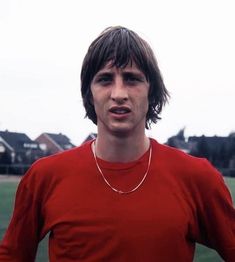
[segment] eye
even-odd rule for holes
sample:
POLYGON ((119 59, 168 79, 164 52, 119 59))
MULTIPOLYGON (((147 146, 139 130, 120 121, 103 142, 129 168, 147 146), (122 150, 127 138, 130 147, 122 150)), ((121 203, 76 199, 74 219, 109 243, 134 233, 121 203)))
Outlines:
POLYGON ((124 78, 127 83, 131 85, 133 85, 137 84, 141 82, 143 82, 143 78, 139 76, 137 76, 133 74, 126 74, 124 78))
POLYGON ((132 76, 130 76, 125 80, 131 82, 137 82, 141 80, 139 79, 138 78, 133 76, 132 76))
POLYGON ((110 75, 108 75, 104 74, 106 75, 101 75, 96 78, 95 81, 97 83, 104 86, 107 85, 109 85, 112 81, 112 76, 110 75))

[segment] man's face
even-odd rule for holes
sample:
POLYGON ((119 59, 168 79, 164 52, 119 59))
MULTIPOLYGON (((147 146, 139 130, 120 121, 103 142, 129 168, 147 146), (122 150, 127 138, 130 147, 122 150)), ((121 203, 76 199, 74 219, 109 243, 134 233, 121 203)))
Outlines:
POLYGON ((148 102, 149 84, 143 72, 138 69, 134 63, 128 65, 124 68, 111 67, 109 62, 101 70, 96 73, 91 83, 91 89, 95 111, 97 116, 97 120, 98 132, 103 132, 103 134, 109 132, 122 135, 129 134, 135 134, 132 132, 144 132, 146 119, 146 115, 148 110, 148 102))

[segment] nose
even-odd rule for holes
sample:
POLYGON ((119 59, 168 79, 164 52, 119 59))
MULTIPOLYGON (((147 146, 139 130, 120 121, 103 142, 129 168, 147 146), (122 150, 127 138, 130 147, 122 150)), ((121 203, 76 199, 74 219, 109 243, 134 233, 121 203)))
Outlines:
POLYGON ((111 90, 111 99, 116 102, 118 103, 122 103, 128 100, 128 92, 127 88, 123 82, 123 80, 121 79, 117 79, 114 83, 111 90))

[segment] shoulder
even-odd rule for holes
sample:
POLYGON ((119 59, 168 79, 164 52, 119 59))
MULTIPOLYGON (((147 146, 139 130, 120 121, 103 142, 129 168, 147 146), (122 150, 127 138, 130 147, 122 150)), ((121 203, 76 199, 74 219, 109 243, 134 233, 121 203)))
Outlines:
POLYGON ((55 154, 47 157, 42 158, 36 161, 32 166, 33 169, 41 169, 50 167, 51 168, 58 168, 67 167, 75 163, 78 165, 82 164, 86 161, 86 157, 90 154, 90 149, 91 141, 88 142, 78 147, 55 154))
POLYGON ((191 184, 192 185, 206 186, 210 185, 215 187, 217 183, 223 182, 223 177, 215 167, 213 167, 207 159, 192 156, 178 149, 165 145, 161 144, 154 140, 153 139, 152 145, 153 143, 153 148, 155 163, 160 166, 161 170, 179 180, 181 180, 187 183, 187 185, 191 184))
POLYGON ((176 148, 168 146, 168 145, 158 143, 155 139, 151 139, 153 148, 154 155, 157 159, 163 163, 167 163, 168 166, 174 166, 174 168, 179 167, 184 167, 184 168, 189 165, 199 165, 205 160, 202 158, 200 158, 192 156, 176 148))
POLYGON ((91 156, 92 158, 91 149, 91 141, 90 141, 80 146, 57 154, 46 157, 40 159, 33 163, 30 168, 23 177, 22 184, 29 185, 31 187, 46 186, 49 184, 57 184, 64 179, 78 174, 80 170, 85 169, 89 165, 91 156))

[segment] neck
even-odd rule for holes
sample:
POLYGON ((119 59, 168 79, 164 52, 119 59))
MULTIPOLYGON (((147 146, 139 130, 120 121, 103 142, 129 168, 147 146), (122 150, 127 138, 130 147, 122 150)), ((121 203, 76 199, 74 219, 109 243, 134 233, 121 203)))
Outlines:
POLYGON ((143 135, 137 137, 133 136, 122 137, 108 134, 110 135, 103 136, 98 134, 95 144, 96 156, 104 160, 112 162, 129 162, 134 161, 138 159, 149 149, 150 143, 149 139, 145 134, 141 134, 143 135))

